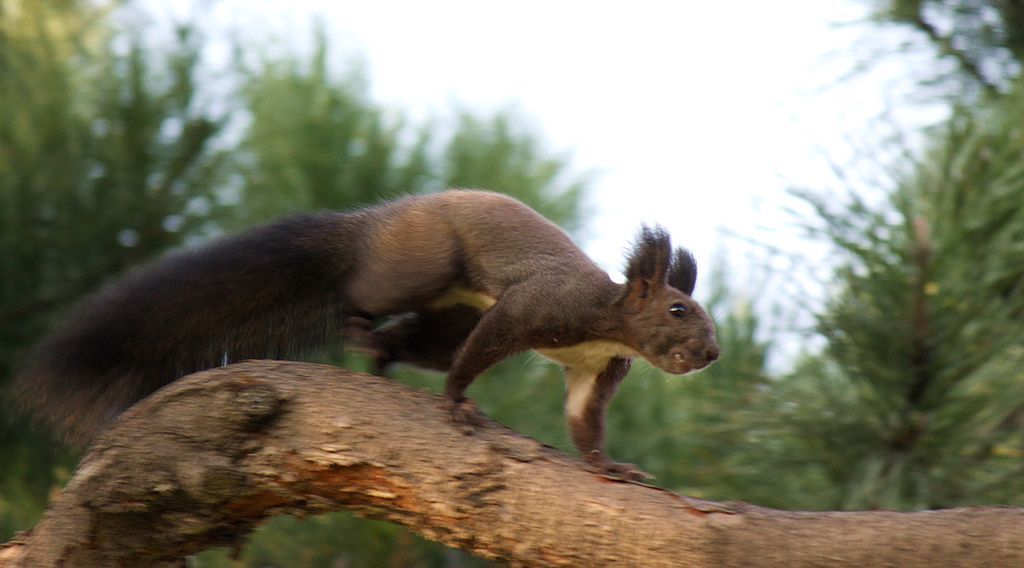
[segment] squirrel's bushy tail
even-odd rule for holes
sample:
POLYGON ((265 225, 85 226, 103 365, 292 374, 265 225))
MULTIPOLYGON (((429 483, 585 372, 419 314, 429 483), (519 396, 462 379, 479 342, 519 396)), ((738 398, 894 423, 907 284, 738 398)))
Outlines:
POLYGON ((22 407, 55 427, 71 444, 84 445, 125 409, 166 384, 186 374, 249 358, 281 358, 337 338, 348 314, 344 284, 359 252, 358 227, 364 219, 361 213, 295 216, 191 251, 174 254, 131 273, 107 287, 77 309, 56 332, 38 346, 26 369, 14 379, 13 396, 22 407))

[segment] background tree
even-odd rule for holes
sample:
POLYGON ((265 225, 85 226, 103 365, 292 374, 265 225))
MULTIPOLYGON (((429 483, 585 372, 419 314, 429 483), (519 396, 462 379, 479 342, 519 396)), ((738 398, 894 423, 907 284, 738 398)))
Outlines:
POLYGON ((950 82, 966 88, 968 92, 983 92, 989 95, 996 95, 1011 88, 1014 78, 1020 74, 1024 53, 1024 4, 1016 0, 885 0, 871 2, 874 21, 883 25, 893 24, 913 31, 916 37, 931 48, 941 59, 953 64, 945 68, 931 68, 926 75, 919 77, 926 85, 938 82, 950 82))
POLYGON ((820 440, 805 447, 805 458, 816 453, 842 491, 842 506, 910 509, 984 503, 1019 503, 1022 487, 1019 475, 1024 455, 1020 431, 1024 400, 1024 378, 1020 373, 1024 329, 1021 322, 1024 280, 1020 245, 1024 223, 1019 204, 1024 197, 1024 179, 1018 157, 1024 148, 1018 126, 1024 107, 1018 89, 996 103, 972 109, 960 108, 949 122, 933 131, 929 151, 902 173, 887 203, 871 205, 851 194, 840 206, 819 196, 805 195, 819 213, 818 231, 841 251, 837 290, 819 321, 819 329, 828 341, 827 364, 818 363, 807 369, 820 376, 794 374, 792 383, 819 380, 813 410, 796 423, 806 440, 820 440))
MULTIPOLYGON (((207 199, 216 186, 220 153, 211 147, 220 121, 194 101, 198 38, 187 28, 179 29, 171 49, 151 54, 137 36, 121 34, 120 50, 113 47, 115 32, 108 19, 112 5, 92 2, 6 2, 0 9, 0 248, 0 377, 7 378, 30 344, 72 303, 111 275, 179 243, 196 227, 218 213, 214 206, 198 212, 188 208, 195 199, 207 199)), ((4 402, 0 449, 1 464, 0 528, 5 534, 28 525, 44 504, 55 479, 65 478, 73 461, 44 438, 9 416, 10 405, 4 402)))
POLYGON ((342 209, 400 195, 438 188, 433 184, 436 173, 427 148, 433 137, 427 128, 409 129, 400 115, 387 112, 368 98, 366 81, 357 69, 338 79, 329 67, 327 39, 321 29, 315 37, 313 52, 310 56, 288 54, 274 58, 265 56, 244 69, 241 93, 249 122, 240 142, 238 156, 231 166, 237 169, 241 183, 236 215, 244 224, 276 217, 285 212, 315 209, 342 209), (402 144, 405 137, 415 140, 412 144, 402 144))
POLYGON ((1021 53, 1016 38, 1021 24, 1015 2, 879 2, 876 17, 921 32, 938 48, 938 55, 956 63, 945 75, 926 77, 926 83, 948 79, 969 87, 959 93, 948 121, 924 131, 924 151, 900 153, 900 164, 889 167, 891 185, 875 200, 861 187, 848 187, 845 200, 815 191, 796 192, 814 211, 807 224, 813 235, 831 244, 837 253, 836 272, 824 307, 817 316, 817 331, 826 341, 824 352, 807 354, 792 371, 771 382, 771 397, 779 401, 758 430, 775 440, 761 466, 779 466, 813 487, 821 508, 931 508, 973 504, 1020 502, 1022 382, 1019 358, 1024 332, 1019 323, 1020 288, 1024 283, 1020 260, 1022 178, 1020 120, 1024 107, 1018 75, 1021 53))

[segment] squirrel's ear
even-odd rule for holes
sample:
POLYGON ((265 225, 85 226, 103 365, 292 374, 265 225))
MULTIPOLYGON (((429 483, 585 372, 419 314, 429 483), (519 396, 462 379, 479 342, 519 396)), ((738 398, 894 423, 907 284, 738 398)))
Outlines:
POLYGON ((671 246, 669 234, 660 227, 650 228, 646 226, 642 226, 627 261, 625 273, 627 279, 625 297, 640 300, 646 298, 653 289, 664 287, 667 283, 668 275, 671 259, 671 246))
POLYGON ((697 267, 695 259, 689 250, 682 248, 676 248, 672 259, 671 266, 668 276, 668 283, 672 286, 688 295, 692 296, 696 281, 697 275, 697 267))

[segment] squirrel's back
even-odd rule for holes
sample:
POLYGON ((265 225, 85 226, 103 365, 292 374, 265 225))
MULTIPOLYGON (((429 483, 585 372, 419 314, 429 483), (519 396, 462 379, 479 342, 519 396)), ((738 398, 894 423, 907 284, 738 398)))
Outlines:
POLYGON ((348 285, 354 302, 366 312, 376 314, 415 311, 447 292, 454 284, 497 298, 510 286, 540 273, 563 271, 576 275, 586 272, 607 276, 573 242, 564 231, 518 200, 502 194, 477 190, 450 190, 439 193, 408 197, 381 205, 369 226, 365 238, 366 254, 348 285))
MULTIPOLYGON (((439 263, 457 262, 458 266, 450 267, 472 287, 498 296, 509 286, 543 272, 563 271, 577 275, 582 271, 606 275, 579 248, 563 230, 520 201, 503 194, 477 190, 451 190, 435 194, 408 197, 386 205, 388 213, 375 219, 367 244, 374 253, 361 268, 360 274, 439 274, 445 271, 439 263)), ((372 294, 372 285, 367 285, 362 297, 372 294)), ((420 286, 425 285, 417 278, 410 278, 420 286)), ((405 295, 415 294, 411 289, 405 295)))

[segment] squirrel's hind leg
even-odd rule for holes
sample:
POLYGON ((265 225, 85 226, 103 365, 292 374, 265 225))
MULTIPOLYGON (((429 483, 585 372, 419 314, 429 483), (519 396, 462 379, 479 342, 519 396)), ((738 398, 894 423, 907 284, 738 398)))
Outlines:
POLYGON ((442 309, 403 314, 392 318, 375 329, 372 321, 362 318, 350 318, 346 326, 346 341, 351 349, 371 357, 375 365, 374 374, 380 374, 393 364, 404 363, 431 370, 446 371, 451 368, 456 352, 479 322, 482 314, 476 309, 462 304, 442 309))

